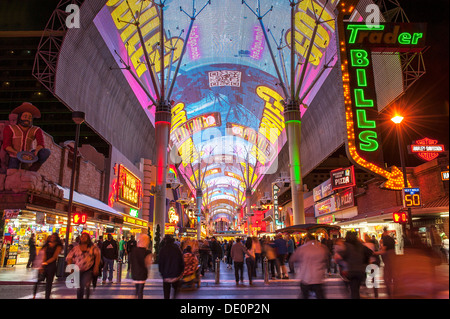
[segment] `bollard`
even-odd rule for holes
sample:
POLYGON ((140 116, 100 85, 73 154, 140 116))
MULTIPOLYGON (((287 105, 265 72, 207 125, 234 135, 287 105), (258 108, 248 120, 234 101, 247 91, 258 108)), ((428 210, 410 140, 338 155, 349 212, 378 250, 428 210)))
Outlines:
POLYGON ((264 259, 264 282, 265 284, 269 284, 269 273, 268 260, 266 256, 264 259))
POLYGON ((215 262, 215 284, 219 284, 220 282, 220 260, 218 257, 215 262))
POLYGON ((118 261, 117 264, 117 283, 121 283, 122 271, 122 262, 118 261))

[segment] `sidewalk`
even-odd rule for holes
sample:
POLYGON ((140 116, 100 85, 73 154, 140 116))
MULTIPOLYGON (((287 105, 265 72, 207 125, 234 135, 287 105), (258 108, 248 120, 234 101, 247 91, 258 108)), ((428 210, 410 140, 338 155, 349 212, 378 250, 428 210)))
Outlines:
MULTIPOLYGON (((37 276, 37 269, 27 269, 25 265, 17 265, 13 267, 0 268, 0 287, 3 285, 31 285, 35 283, 37 276)), ((436 272, 437 282, 435 286, 439 292, 438 299, 449 299, 449 264, 442 264, 436 267, 436 272)), ((220 275, 220 285, 235 286, 234 269, 227 269, 226 265, 221 262, 220 275)), ((163 282, 158 270, 158 264, 151 265, 148 283, 154 284, 163 282)), ((298 280, 292 275, 289 280, 270 280, 270 285, 279 286, 285 286, 298 285, 298 280)), ((204 277, 202 277, 202 285, 211 286, 215 286, 215 272, 206 272, 204 277)), ((123 264, 121 282, 125 284, 132 283, 132 279, 127 276, 127 264, 123 264)), ((332 284, 341 279, 338 275, 333 274, 332 276, 325 279, 325 282, 332 284)), ((258 278, 253 281, 263 283, 264 279, 261 273, 261 268, 257 269, 258 278)), ((113 282, 117 284, 117 264, 115 264, 115 269, 113 282)), ((54 282, 63 284, 63 281, 58 281, 57 277, 54 282)), ((243 277, 246 278, 246 272, 243 277)))

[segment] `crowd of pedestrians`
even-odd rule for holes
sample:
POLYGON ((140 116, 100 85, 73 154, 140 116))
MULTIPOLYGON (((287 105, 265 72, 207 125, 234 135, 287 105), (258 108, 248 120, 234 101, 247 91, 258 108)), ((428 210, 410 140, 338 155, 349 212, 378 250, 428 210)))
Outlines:
MULTIPOLYGON (((220 242, 213 237, 204 240, 186 239, 180 241, 167 234, 161 242, 157 260, 159 272, 163 280, 164 299, 175 298, 183 283, 205 276, 207 272, 215 272, 217 262, 227 264, 227 270, 234 270, 236 285, 243 285, 247 279, 249 284, 253 286, 254 278, 264 278, 266 270, 269 280, 280 280, 294 278, 300 281, 300 297, 307 299, 314 296, 318 299, 326 299, 325 279, 333 274, 342 278, 349 298, 356 299, 361 298, 361 287, 372 286, 375 299, 379 297, 378 272, 381 268, 388 298, 433 298, 436 292, 434 287, 435 279, 434 267, 440 264, 441 258, 434 250, 423 245, 421 239, 415 234, 403 239, 405 252, 398 256, 395 251, 395 239, 385 230, 379 242, 373 237, 365 236, 362 241, 356 232, 347 231, 345 238, 329 238, 325 236, 319 241, 314 235, 309 233, 296 242, 293 236, 278 234, 274 237, 255 237, 241 238, 220 242), (245 279, 244 268, 247 270, 245 279)), ((149 236, 140 233, 137 242, 133 236, 128 240, 124 237, 117 243, 110 234, 93 244, 89 233, 83 233, 70 247, 66 259, 66 263, 78 266, 80 283, 77 289, 77 298, 89 298, 91 282, 96 287, 98 279, 102 276, 102 284, 113 283, 114 262, 128 263, 128 270, 136 288, 135 296, 141 300, 144 296, 144 286, 149 274, 148 270, 155 257, 151 250, 152 242, 149 236)), ((58 256, 63 252, 63 242, 56 233, 48 237, 46 242, 38 255, 28 263, 39 270, 38 280, 34 288, 35 297, 39 283, 45 281, 45 298, 50 298, 53 280, 56 273, 58 256)))

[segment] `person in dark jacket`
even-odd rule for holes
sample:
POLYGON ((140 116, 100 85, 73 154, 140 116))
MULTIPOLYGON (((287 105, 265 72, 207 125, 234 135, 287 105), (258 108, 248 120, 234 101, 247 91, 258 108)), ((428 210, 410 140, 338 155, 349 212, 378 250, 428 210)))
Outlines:
POLYGON ((223 251, 221 245, 217 242, 215 237, 212 237, 211 241, 210 242, 210 246, 212 254, 212 265, 213 271, 215 271, 215 267, 216 261, 217 258, 222 259, 223 255, 223 251))
POLYGON ((175 241, 173 237, 167 234, 164 239, 164 244, 160 250, 159 255, 159 271, 163 279, 164 299, 170 299, 171 287, 172 287, 174 291, 173 298, 175 299, 178 292, 179 284, 181 278, 184 271, 184 260, 182 252, 179 246, 175 244, 175 241))
POLYGON ((113 238, 111 234, 108 234, 107 240, 103 242, 101 252, 102 257, 104 264, 103 271, 103 275, 102 284, 106 283, 106 278, 109 270, 109 274, 108 279, 110 283, 112 283, 113 277, 113 273, 114 261, 118 259, 118 247, 117 243, 113 238))
POLYGON ((137 243, 137 246, 134 248, 133 253, 130 257, 131 263, 131 276, 135 284, 136 290, 136 299, 143 299, 143 294, 145 283, 147 279, 148 275, 148 268, 152 262, 152 254, 148 247, 150 240, 149 235, 141 234, 137 243))
POLYGON ((129 241, 127 241, 126 246, 127 253, 128 257, 128 266, 127 271, 129 272, 131 268, 131 259, 130 261, 131 255, 134 249, 137 245, 137 243, 134 235, 131 235, 131 237, 129 241))
POLYGON ((360 287, 366 276, 365 272, 366 268, 369 263, 369 260, 373 253, 370 249, 363 245, 361 241, 359 240, 356 232, 352 232, 348 231, 346 235, 345 244, 345 248, 341 251, 339 253, 342 258, 345 262, 347 266, 346 277, 349 281, 350 290, 352 299, 360 299, 360 287))
POLYGON ((28 242, 29 250, 29 259, 26 268, 31 268, 34 260, 36 257, 36 246, 35 233, 31 234, 30 238, 28 242))
POLYGON ((288 252, 288 248, 287 241, 283 239, 282 234, 278 234, 275 240, 273 245, 276 249, 277 257, 277 270, 278 276, 276 276, 280 279, 289 279, 288 275, 287 274, 286 259, 288 252), (281 273, 279 270, 281 267, 281 273))

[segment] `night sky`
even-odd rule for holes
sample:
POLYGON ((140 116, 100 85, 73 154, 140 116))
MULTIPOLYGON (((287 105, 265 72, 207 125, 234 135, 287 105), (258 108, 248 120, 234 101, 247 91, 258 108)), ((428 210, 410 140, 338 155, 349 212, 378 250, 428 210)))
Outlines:
MULTIPOLYGON (((437 139, 448 149, 449 143, 449 13, 450 0, 399 0, 410 22, 426 22, 428 26, 427 37, 428 49, 424 55, 426 74, 421 78, 389 109, 382 114, 383 118, 380 125, 380 132, 383 137, 385 160, 388 165, 399 165, 398 146, 393 123, 389 120, 394 109, 399 111, 405 116, 404 125, 404 143, 407 145, 418 139, 425 137, 437 139)), ((44 28, 59 0, 26 0, 20 1, 0 0, 0 30, 39 30, 44 28)), ((407 166, 415 166, 424 162, 411 155, 406 155, 407 166)))

